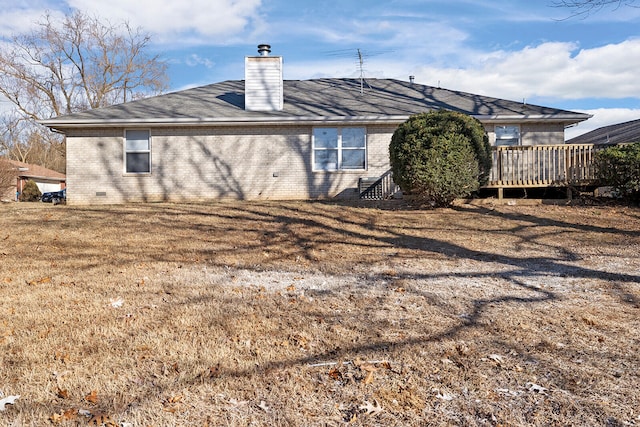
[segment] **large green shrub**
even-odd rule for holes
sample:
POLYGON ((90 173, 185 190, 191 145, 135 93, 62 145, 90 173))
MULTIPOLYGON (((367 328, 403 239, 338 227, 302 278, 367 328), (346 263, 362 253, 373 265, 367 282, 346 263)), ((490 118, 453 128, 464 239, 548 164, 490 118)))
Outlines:
POLYGON ((25 184, 20 195, 20 201, 31 202, 40 200, 41 193, 36 183, 32 180, 28 180, 25 184))
POLYGON ((595 157, 595 163, 600 184, 613 187, 621 196, 638 198, 640 195, 640 142, 627 145, 610 147, 597 153, 595 157))
POLYGON ((394 132, 389 148, 390 160, 394 180, 403 190, 437 206, 446 206, 451 204, 455 198, 467 197, 488 181, 491 167, 491 150, 486 133, 481 123, 476 119, 461 113, 443 110, 413 115, 394 132))

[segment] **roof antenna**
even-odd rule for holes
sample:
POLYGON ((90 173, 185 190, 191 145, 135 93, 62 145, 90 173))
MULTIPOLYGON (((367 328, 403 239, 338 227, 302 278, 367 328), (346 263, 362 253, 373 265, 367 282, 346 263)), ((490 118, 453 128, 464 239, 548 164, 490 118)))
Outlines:
POLYGON ((364 79, 363 60, 363 56, 361 50, 358 48, 357 50, 359 62, 360 78, 360 93, 362 94, 364 93, 364 89, 363 85, 364 79))

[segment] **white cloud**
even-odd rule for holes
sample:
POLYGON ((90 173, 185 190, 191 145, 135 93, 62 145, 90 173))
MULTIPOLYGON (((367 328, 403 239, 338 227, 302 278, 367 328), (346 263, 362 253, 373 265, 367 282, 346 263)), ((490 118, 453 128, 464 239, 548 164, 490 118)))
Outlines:
POLYGON ((211 44, 222 43, 246 31, 251 22, 260 20, 258 10, 261 5, 261 0, 186 0, 182 1, 168 0, 108 0, 67 0, 70 6, 115 22, 127 21, 134 26, 138 26, 155 35, 154 41, 159 42, 180 44, 187 43, 191 44, 207 42, 211 44))
POLYGON ((630 39, 617 44, 611 44, 596 48, 579 50, 577 44, 552 42, 529 47, 516 51, 475 52, 475 59, 468 62, 477 65, 464 68, 441 68, 422 65, 416 68, 416 80, 430 85, 435 81, 441 81, 443 86, 454 89, 515 100, 536 97, 563 99, 609 98, 616 99, 640 96, 640 81, 637 77, 638 63, 634 58, 640 58, 640 39, 630 39))
MULTIPOLYGON (((590 49, 580 49, 576 43, 545 43, 515 51, 465 52, 465 64, 458 67, 443 67, 431 63, 429 58, 419 55, 410 55, 405 52, 392 52, 370 58, 364 63, 367 77, 394 78, 406 80, 411 73, 419 83, 507 99, 518 100, 537 98, 555 100, 640 98, 640 79, 637 74, 640 64, 633 58, 640 58, 640 39, 631 39, 623 42, 590 49)), ((327 57, 319 57, 307 62, 299 61, 294 64, 286 63, 285 70, 286 78, 309 78, 321 76, 344 77, 356 75, 357 65, 353 58, 337 61, 327 57)))
POLYGON ((185 60, 185 64, 190 67, 204 66, 206 68, 210 69, 214 67, 215 63, 211 60, 195 53, 188 56, 185 60))
MULTIPOLYGON (((8 38, 14 35, 23 33, 35 27, 36 23, 42 21, 43 17, 47 10, 44 4, 41 8, 34 4, 31 7, 23 9, 4 9, 0 8, 0 38, 8 38)), ((53 10, 49 12, 53 18, 62 17, 62 12, 53 10)))

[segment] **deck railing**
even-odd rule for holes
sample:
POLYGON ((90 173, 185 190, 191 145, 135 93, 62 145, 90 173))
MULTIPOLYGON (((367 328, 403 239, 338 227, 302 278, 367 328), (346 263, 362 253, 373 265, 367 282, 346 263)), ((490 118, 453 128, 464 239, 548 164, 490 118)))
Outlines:
POLYGON ((560 145, 504 146, 492 147, 492 171, 486 188, 541 187, 577 185, 589 185, 595 183, 596 175, 594 164, 594 157, 596 152, 608 147, 607 145, 582 144, 564 144, 560 145))
POLYGON ((359 183, 359 196, 361 199, 384 200, 393 197, 400 189, 398 185, 393 182, 391 169, 379 177, 367 178, 360 178, 359 183))
MULTIPOLYGON (((596 153, 612 146, 604 144, 562 144, 558 145, 506 146, 492 147, 492 167, 489 181, 483 188, 498 188, 500 199, 504 188, 556 187, 587 186, 595 184, 597 179, 594 161, 596 153)), ((361 178, 359 184, 360 198, 377 200, 389 198, 399 191, 399 187, 392 181, 391 170, 380 177, 366 178, 361 178)))

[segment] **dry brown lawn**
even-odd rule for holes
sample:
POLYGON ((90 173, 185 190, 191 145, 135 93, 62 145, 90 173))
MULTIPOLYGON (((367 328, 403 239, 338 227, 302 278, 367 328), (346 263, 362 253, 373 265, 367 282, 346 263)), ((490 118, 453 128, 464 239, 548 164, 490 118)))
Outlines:
POLYGON ((640 209, 625 207, 571 206, 482 206, 462 204, 454 208, 421 211, 395 204, 360 206, 315 202, 223 202, 211 204, 155 204, 97 207, 79 207, 21 203, 0 205, 0 390, 5 398, 20 395, 12 404, 0 405, 0 426, 81 425, 128 426, 431 426, 615 426, 640 425, 640 209))

